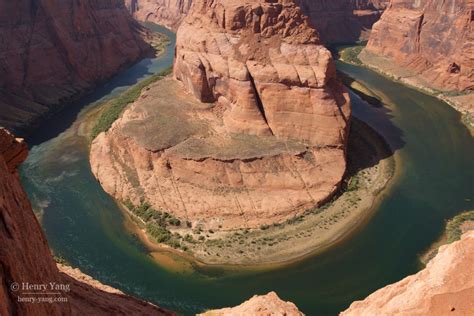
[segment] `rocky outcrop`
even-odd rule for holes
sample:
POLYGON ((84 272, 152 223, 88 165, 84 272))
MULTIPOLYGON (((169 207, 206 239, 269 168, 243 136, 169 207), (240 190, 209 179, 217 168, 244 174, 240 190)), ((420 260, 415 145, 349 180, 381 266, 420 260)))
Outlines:
POLYGON ((474 89, 474 3, 470 0, 451 0, 447 1, 431 0, 394 0, 383 15, 380 21, 375 24, 372 34, 366 48, 361 55, 362 60, 400 78, 404 78, 415 85, 441 91, 465 91, 474 89))
POLYGON ((292 1, 197 1, 181 25, 177 35, 177 47, 174 74, 191 94, 185 94, 177 82, 167 79, 151 87, 128 109, 107 134, 100 135, 91 145, 91 169, 108 193, 123 201, 131 200, 136 206, 144 199, 155 208, 165 210, 182 219, 209 229, 257 228, 261 225, 285 221, 330 198, 338 188, 345 170, 345 152, 351 109, 347 92, 337 78, 330 52, 320 44, 317 32, 311 28, 297 6, 292 1))
POLYGON ((384 10, 390 2, 389 0, 296 0, 295 2, 299 4, 304 13, 309 17, 312 24, 321 34, 321 40, 326 43, 345 43, 368 39, 373 24, 379 20, 384 10))
POLYGON ((64 106, 65 102, 69 101, 92 89, 95 85, 110 77, 123 67, 134 62, 150 49, 142 38, 143 28, 131 18, 121 0, 78 1, 68 0, 63 1, 29 0, 10 1, 2 0, 0 4, 0 86, 0 125, 18 131, 31 130, 43 116, 64 106))
POLYGON ((47 242, 33 211, 27 197, 20 184, 17 167, 26 157, 27 149, 23 141, 15 138, 4 129, 0 128, 0 279, 0 315, 102 315, 106 314, 123 315, 139 314, 146 315, 172 315, 174 314, 147 303, 128 296, 118 291, 112 291, 108 288, 82 275, 80 280, 75 279, 78 275, 78 271, 68 272, 70 268, 65 268, 66 273, 60 273, 51 255, 47 242), (51 283, 66 286, 59 291, 61 295, 37 295, 27 294, 38 290, 26 289, 24 283, 32 285, 43 285, 49 287, 51 283), (66 299, 55 303, 43 302, 27 302, 24 298, 41 297, 48 299, 66 299))
POLYGON ((474 232, 468 232, 462 236, 461 240, 448 245, 440 247, 438 254, 428 264, 425 269, 398 282, 385 287, 375 292, 362 301, 355 302, 345 311, 340 314, 345 316, 354 315, 408 315, 412 316, 421 315, 472 315, 474 311, 474 264, 474 232))
POLYGON ((189 11, 192 4, 192 0, 126 0, 126 4, 130 12, 137 20, 145 22, 151 22, 165 26, 170 29, 175 30, 177 29, 184 18, 189 11))
POLYGON ((199 316, 238 316, 242 315, 263 316, 304 316, 292 302, 285 302, 280 299, 274 291, 267 294, 259 296, 256 295, 251 298, 240 305, 232 308, 226 308, 208 311, 199 316))

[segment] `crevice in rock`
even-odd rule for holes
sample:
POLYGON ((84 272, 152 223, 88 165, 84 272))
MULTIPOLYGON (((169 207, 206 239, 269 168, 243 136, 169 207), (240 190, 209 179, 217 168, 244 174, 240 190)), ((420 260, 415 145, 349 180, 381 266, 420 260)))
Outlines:
POLYGON ((272 135, 274 135, 274 134, 270 126, 269 126, 265 111, 264 107, 259 94, 253 77, 249 70, 248 72, 249 78, 252 88, 254 91, 257 104, 257 106, 262 116, 272 135))

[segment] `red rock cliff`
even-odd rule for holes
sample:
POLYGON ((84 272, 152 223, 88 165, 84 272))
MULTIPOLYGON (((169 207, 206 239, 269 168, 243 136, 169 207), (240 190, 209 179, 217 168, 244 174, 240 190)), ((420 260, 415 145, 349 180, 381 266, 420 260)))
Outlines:
POLYGON ((0 125, 19 130, 26 129, 37 123, 39 118, 49 112, 63 106, 64 102, 85 92, 98 83, 110 77, 123 67, 137 60, 148 50, 148 46, 142 39, 140 35, 143 30, 130 16, 121 0, 76 1, 22 0, 14 1, 0 0, 0 90, 0 125))
POLYGON ((126 0, 126 4, 132 14, 137 20, 151 22, 165 26, 172 30, 176 30, 190 9, 193 0, 126 0))
POLYGON ((474 88, 474 2, 470 0, 451 0, 447 1, 435 0, 393 0, 389 7, 383 15, 380 21, 376 23, 366 49, 361 56, 363 61, 376 66, 389 73, 395 74, 397 77, 406 78, 416 85, 444 91, 465 91, 474 88), (377 62, 377 56, 386 58, 377 62))
POLYGON ((57 315, 102 315, 106 314, 123 315, 172 315, 174 314, 147 303, 125 295, 119 291, 106 287, 74 270, 61 268, 73 276, 60 272, 50 253, 47 242, 33 211, 27 197, 20 184, 17 169, 18 165, 26 158, 28 150, 26 145, 22 140, 16 139, 4 129, 0 127, 0 280, 0 315, 26 315, 30 316, 57 315), (52 282, 59 284, 68 284, 71 292, 63 292, 62 297, 66 298, 67 302, 55 303, 42 303, 20 302, 19 298, 33 296, 24 293, 32 291, 22 289, 23 282, 31 284, 43 284, 48 285, 52 282), (15 288, 16 283, 21 289, 15 288))

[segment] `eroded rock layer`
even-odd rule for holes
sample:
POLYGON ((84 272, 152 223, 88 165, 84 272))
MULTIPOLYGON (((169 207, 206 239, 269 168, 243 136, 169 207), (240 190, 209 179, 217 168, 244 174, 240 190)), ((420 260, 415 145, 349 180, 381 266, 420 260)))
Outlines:
POLYGON ((350 104, 347 92, 336 77, 334 63, 328 50, 320 45, 317 32, 311 28, 297 6, 292 1, 197 1, 180 27, 177 36, 177 51, 174 69, 175 75, 182 83, 167 79, 152 86, 132 105, 107 133, 101 135, 91 144, 91 169, 107 192, 122 201, 130 200, 137 206, 142 200, 151 203, 154 208, 167 211, 184 220, 212 229, 255 228, 265 224, 284 221, 330 198, 338 188, 345 170, 345 152, 350 115, 350 104))
POLYGON ((425 269, 398 282, 387 286, 375 292, 362 301, 355 302, 345 311, 340 316, 361 315, 404 315, 408 316, 428 315, 432 316, 453 315, 472 315, 474 311, 474 232, 468 232, 462 236, 461 240, 439 248, 438 254, 428 264, 425 269))
POLYGON ((435 0, 394 0, 378 22, 374 26, 369 42, 361 57, 364 61, 398 77, 407 78, 415 85, 445 91, 465 91, 474 89, 474 2, 470 0, 451 0, 447 1, 435 0), (381 56, 383 60, 376 59, 381 56))
POLYGON ((178 28, 181 22, 189 11, 192 4, 192 0, 126 0, 126 4, 134 18, 140 21, 146 22, 150 22, 166 26, 170 29, 175 30, 178 28))
POLYGON ((51 1, 42 0, 36 1, 25 0, 11 1, 1 0, 0 5, 0 89, 0 125, 19 131, 26 130, 37 124, 39 119, 51 111, 62 107, 65 102, 91 89, 98 83, 110 77, 124 66, 136 61, 150 48, 141 38, 143 30, 130 16, 121 0, 51 1))
POLYGON ((27 157, 27 147, 23 141, 15 138, 4 129, 0 127, 0 281, 0 315, 30 315, 34 316, 53 315, 103 315, 107 314, 122 315, 172 315, 174 314, 147 303, 125 295, 119 291, 107 287, 75 270, 68 268, 62 268, 67 273, 61 273, 53 259, 47 244, 45 237, 35 216, 27 197, 20 184, 17 167, 27 157), (69 286, 70 291, 62 293, 62 297, 67 299, 67 302, 53 303, 46 302, 40 303, 25 302, 20 299, 33 296, 25 294, 32 291, 23 288, 23 283, 34 285, 48 285, 51 283, 69 286))

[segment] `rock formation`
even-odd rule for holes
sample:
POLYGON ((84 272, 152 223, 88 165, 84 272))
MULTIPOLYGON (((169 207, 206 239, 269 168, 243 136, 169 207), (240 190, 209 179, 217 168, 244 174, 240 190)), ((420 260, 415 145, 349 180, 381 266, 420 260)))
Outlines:
POLYGON ((394 0, 374 27, 370 39, 366 48, 360 56, 363 61, 399 78, 405 78, 407 82, 422 87, 444 91, 465 91, 474 89, 474 3, 470 0, 451 0, 447 1, 433 0, 394 0))
MULTIPOLYGON (((367 39, 373 24, 379 19, 389 0, 294 0, 309 18, 314 27, 320 31, 322 41, 326 43, 333 42, 351 42, 363 39, 367 39)), ((188 13, 193 0, 126 0, 126 4, 130 11, 137 20, 151 22, 163 25, 175 31, 188 13)))
POLYGON ((62 268, 67 274, 60 272, 50 253, 47 242, 33 211, 27 197, 20 184, 17 167, 27 156, 27 147, 23 141, 15 138, 4 129, 0 127, 0 280, 0 315, 103 315, 108 313, 116 315, 172 315, 174 314, 150 304, 125 295, 120 292, 104 286, 79 272, 68 268, 62 268), (52 303, 34 303, 22 302, 20 298, 40 296, 25 294, 32 291, 22 289, 24 283, 49 285, 50 282, 69 285, 70 291, 61 292, 61 297, 66 298, 68 302, 52 303), (80 276, 80 281, 74 278, 80 276))
POLYGON ((70 0, 58 1, 41 0, 37 1, 23 0, 14 1, 0 0, 0 92, 0 125, 22 132, 35 126, 41 117, 64 106, 64 103, 90 90, 97 84, 110 77, 123 67, 134 62, 150 49, 141 37, 143 30, 140 25, 131 18, 121 0, 77 1, 70 0))
POLYGON ((176 30, 179 26, 181 22, 189 11, 192 4, 192 0, 126 0, 126 4, 134 18, 140 21, 156 23, 167 27, 172 30, 176 30))
POLYGON ((448 245, 440 247, 438 254, 428 264, 425 269, 398 282, 387 286, 373 293, 364 300, 352 303, 348 310, 342 312, 340 316, 361 315, 408 315, 412 316, 423 315, 472 315, 474 311, 474 232, 468 232, 462 236, 461 240, 448 245))
POLYGON ((351 110, 348 93, 336 77, 335 67, 329 51, 320 44, 317 32, 311 28, 297 6, 291 1, 200 1, 195 2, 190 13, 182 23, 177 34, 177 47, 174 73, 191 95, 186 95, 177 83, 167 79, 152 86, 128 109, 107 134, 101 134, 93 143, 91 150, 91 169, 107 192, 122 201, 130 200, 136 205, 145 200, 155 208, 165 210, 182 219, 212 229, 256 228, 261 225, 287 220, 330 198, 338 188, 345 170, 345 152, 351 110))
POLYGON ((199 316, 239 316, 243 315, 262 316, 304 316, 292 302, 285 302, 280 299, 274 291, 267 294, 259 296, 256 295, 251 298, 240 305, 232 308, 226 308, 208 311, 199 316))

